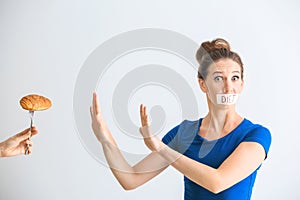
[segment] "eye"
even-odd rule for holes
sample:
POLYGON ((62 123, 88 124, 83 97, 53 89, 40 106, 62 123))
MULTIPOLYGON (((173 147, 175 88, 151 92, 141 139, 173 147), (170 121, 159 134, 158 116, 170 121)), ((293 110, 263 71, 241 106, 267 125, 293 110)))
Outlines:
POLYGON ((213 79, 216 81, 222 81, 224 79, 220 76, 217 76, 213 79))
POLYGON ((233 76, 232 79, 234 81, 236 81, 240 79, 240 77, 238 76, 233 76))

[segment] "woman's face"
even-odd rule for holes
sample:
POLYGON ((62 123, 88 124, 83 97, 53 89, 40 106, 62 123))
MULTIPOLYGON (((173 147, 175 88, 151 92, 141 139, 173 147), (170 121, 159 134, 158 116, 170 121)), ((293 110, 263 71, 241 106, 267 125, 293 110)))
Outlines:
POLYGON ((241 68, 239 64, 234 61, 230 59, 222 59, 216 62, 215 62, 209 66, 207 76, 205 80, 199 78, 199 83, 202 91, 206 93, 209 100, 214 104, 225 104, 227 105, 234 104, 236 99, 241 92, 243 88, 243 84, 244 82, 241 78, 241 68))

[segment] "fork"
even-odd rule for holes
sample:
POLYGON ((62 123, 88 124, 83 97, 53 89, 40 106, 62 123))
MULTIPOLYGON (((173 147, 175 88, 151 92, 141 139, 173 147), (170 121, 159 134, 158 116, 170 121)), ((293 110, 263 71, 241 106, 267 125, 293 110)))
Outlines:
MULTIPOLYGON (((33 121, 34 111, 29 111, 30 119, 30 133, 32 131, 33 121)), ((27 144, 25 152, 25 155, 28 155, 29 153, 29 144, 27 144)), ((30 137, 27 139, 30 140, 30 137)))

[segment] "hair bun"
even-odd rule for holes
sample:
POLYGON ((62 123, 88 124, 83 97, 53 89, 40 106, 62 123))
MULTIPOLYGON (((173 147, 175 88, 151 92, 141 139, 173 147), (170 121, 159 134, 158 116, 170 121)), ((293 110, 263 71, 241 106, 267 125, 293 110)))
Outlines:
POLYGON ((199 63, 201 63, 200 62, 204 55, 213 51, 224 49, 224 50, 231 51, 230 44, 225 40, 221 38, 218 38, 211 41, 207 41, 202 43, 200 48, 198 50, 196 54, 196 57, 199 63))
POLYGON ((219 49, 227 49, 225 50, 230 51, 230 47, 229 43, 225 40, 221 38, 216 38, 218 39, 212 40, 210 43, 209 41, 202 43, 201 47, 202 46, 207 52, 213 51, 219 49))

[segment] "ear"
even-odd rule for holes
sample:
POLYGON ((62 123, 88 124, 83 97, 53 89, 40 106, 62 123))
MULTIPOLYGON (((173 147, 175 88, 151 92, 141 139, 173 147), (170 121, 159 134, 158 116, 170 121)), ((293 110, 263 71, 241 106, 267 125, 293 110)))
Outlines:
POLYGON ((201 90, 205 93, 207 93, 208 90, 204 80, 202 78, 198 78, 198 82, 201 90))
POLYGON ((242 80, 241 85, 242 90, 244 86, 244 80, 242 80))

